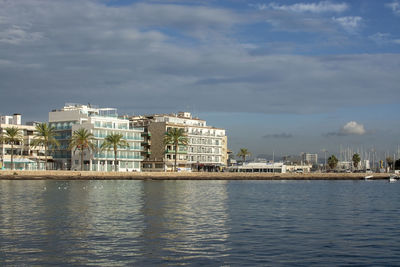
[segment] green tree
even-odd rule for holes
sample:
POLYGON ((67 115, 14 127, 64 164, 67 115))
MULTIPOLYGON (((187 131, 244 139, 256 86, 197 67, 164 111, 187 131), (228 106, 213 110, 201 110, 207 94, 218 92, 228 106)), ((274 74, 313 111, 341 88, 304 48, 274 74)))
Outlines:
POLYGON ((334 156, 336 155, 331 155, 328 159, 328 164, 331 169, 335 169, 338 163, 338 159, 334 156))
POLYGON ((174 162, 174 170, 176 173, 177 161, 178 147, 184 145, 185 147, 188 143, 188 139, 185 133, 183 128, 171 128, 165 133, 164 138, 164 144, 166 145, 170 144, 174 146, 175 159, 174 162))
POLYGON ((84 150, 92 151, 96 150, 96 148, 93 142, 94 140, 94 135, 87 130, 83 128, 74 131, 71 137, 69 147, 70 150, 74 150, 74 153, 76 150, 80 150, 81 162, 81 170, 83 170, 83 154, 84 150))
POLYGON ((17 145, 23 142, 23 136, 21 133, 20 129, 19 129, 16 127, 8 127, 4 129, 6 130, 5 131, 1 136, 1 142, 11 145, 11 169, 14 170, 14 145, 17 145))
POLYGON ((248 151, 249 150, 245 148, 241 148, 238 154, 236 155, 242 158, 244 163, 246 161, 246 157, 252 154, 248 151))
POLYGON ((360 154, 355 153, 357 154, 354 154, 352 158, 353 164, 354 167, 357 168, 361 160, 360 156, 358 155, 360 154))
POLYGON ((129 143, 125 140, 124 141, 123 136, 122 134, 114 133, 113 134, 107 135, 104 140, 103 144, 101 145, 101 149, 108 149, 112 148, 114 152, 114 171, 117 171, 117 154, 118 148, 125 148, 129 147, 129 143))
POLYGON ((50 127, 47 123, 41 123, 35 126, 36 133, 35 131, 33 142, 32 140, 31 145, 34 149, 35 148, 39 146, 43 146, 45 150, 45 168, 47 171, 48 167, 47 165, 48 151, 51 145, 57 147, 61 144, 56 140, 55 136, 57 136, 56 130, 54 127, 50 127))

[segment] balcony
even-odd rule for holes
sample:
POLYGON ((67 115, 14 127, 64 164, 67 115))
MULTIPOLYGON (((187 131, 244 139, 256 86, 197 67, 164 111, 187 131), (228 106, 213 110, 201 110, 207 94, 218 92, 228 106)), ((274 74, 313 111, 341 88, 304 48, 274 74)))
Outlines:
MULTIPOLYGON (((165 153, 171 153, 175 154, 175 150, 167 149, 166 148, 165 153)), ((178 151, 177 154, 186 154, 189 152, 185 151, 178 151)))

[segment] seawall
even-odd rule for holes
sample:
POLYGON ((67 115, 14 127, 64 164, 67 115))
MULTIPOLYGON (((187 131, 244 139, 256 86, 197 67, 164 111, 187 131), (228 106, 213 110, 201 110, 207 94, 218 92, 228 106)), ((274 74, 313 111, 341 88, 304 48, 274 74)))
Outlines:
POLYGON ((366 175, 373 175, 373 179, 387 179, 390 175, 387 173, 376 173, 372 174, 358 173, 305 173, 303 174, 293 173, 230 173, 226 172, 222 173, 197 172, 187 173, 160 172, 115 172, 67 171, 18 171, 2 170, 0 173, 0 180, 363 180, 366 175))

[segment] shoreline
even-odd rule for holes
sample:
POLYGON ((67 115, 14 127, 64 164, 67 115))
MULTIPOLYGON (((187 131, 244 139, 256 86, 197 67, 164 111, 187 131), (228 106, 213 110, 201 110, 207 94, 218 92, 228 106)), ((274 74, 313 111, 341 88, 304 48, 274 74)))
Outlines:
POLYGON ((73 171, 42 171, 0 170, 0 180, 363 180, 366 175, 373 175, 372 180, 388 179, 390 173, 374 173, 370 174, 362 173, 306 173, 302 174, 294 173, 243 173, 221 172, 217 173, 213 172, 181 172, 177 173, 169 172, 119 172, 115 173, 111 172, 73 171))

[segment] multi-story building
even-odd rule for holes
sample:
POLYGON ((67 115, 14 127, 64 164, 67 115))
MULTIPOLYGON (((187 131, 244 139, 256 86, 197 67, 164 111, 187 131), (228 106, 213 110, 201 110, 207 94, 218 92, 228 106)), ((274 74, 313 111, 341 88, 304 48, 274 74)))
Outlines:
POLYGON ((224 129, 207 126, 206 121, 197 118, 193 118, 189 112, 180 112, 177 114, 158 114, 142 116, 135 116, 130 118, 131 124, 138 127, 144 127, 144 144, 145 148, 143 152, 144 161, 142 170, 147 171, 168 171, 173 169, 175 158, 175 152, 172 144, 164 145, 164 137, 166 132, 171 128, 183 128, 188 138, 188 145, 180 145, 177 154, 177 169, 183 171, 216 171, 227 166, 228 153, 227 144, 227 137, 224 129))
MULTIPOLYGON (((7 128, 14 127, 18 128, 23 138, 21 142, 13 145, 13 160, 15 169, 33 170, 44 169, 45 165, 44 147, 32 147, 31 143, 34 138, 35 134, 35 128, 34 124, 30 125, 22 125, 22 118, 20 114, 15 114, 12 116, 0 116, 0 133, 5 133, 7 128)), ((3 142, 0 145, 1 156, 0 169, 11 169, 11 145, 3 142)), ((49 161, 48 166, 51 167, 52 157, 50 156, 46 158, 49 161)))
POLYGON ((302 153, 301 155, 302 161, 303 163, 312 164, 318 164, 318 154, 308 153, 302 153))
POLYGON ((128 142, 129 147, 123 148, 119 148, 117 154, 117 163, 119 171, 140 171, 142 158, 141 154, 143 149, 141 147, 143 128, 134 127, 130 127, 129 120, 118 116, 117 110, 113 108, 99 108, 91 105, 71 104, 66 104, 62 109, 53 111, 49 113, 49 125, 55 127, 58 134, 57 138, 60 143, 60 147, 54 152, 54 157, 60 168, 64 169, 81 170, 80 154, 79 151, 72 151, 68 148, 70 139, 74 131, 82 128, 86 129, 94 135, 95 141, 96 151, 90 151, 86 150, 84 153, 84 170, 101 171, 110 171, 114 170, 114 151, 110 150, 101 150, 100 148, 106 136, 115 133, 123 134, 124 139, 128 142))

